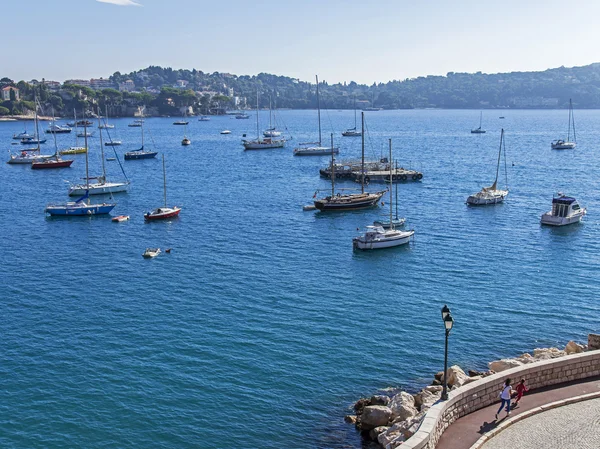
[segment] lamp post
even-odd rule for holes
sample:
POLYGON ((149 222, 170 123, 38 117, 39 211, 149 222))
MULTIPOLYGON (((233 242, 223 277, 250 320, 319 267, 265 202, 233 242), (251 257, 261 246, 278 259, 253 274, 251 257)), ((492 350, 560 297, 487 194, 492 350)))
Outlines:
POLYGON ((445 329, 445 346, 444 367, 443 384, 443 388, 441 398, 443 400, 448 400, 447 387, 447 370, 448 348, 448 339, 449 335, 454 323, 450 310, 445 304, 444 307, 441 309, 442 319, 445 329))

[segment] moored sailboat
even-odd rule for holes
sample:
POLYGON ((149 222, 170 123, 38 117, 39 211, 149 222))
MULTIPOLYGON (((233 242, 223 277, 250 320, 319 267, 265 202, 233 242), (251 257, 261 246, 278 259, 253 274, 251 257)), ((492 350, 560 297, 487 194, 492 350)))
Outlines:
POLYGON ((162 157, 163 167, 163 181, 164 201, 165 205, 161 207, 155 209, 144 214, 144 219, 148 221, 158 220, 172 218, 178 216, 182 208, 175 206, 170 208, 167 204, 167 195, 166 176, 165 159, 163 153, 162 157))
POLYGON ((476 134, 482 134, 487 132, 483 129, 482 128, 482 110, 480 113, 480 124, 478 128, 474 129, 471 130, 471 133, 476 134))
MULTIPOLYGON (((34 114, 35 128, 35 139, 37 146, 36 148, 31 148, 22 150, 17 154, 11 154, 7 163, 10 164, 31 164, 34 162, 38 162, 50 159, 55 155, 41 154, 40 139, 36 136, 39 136, 39 127, 37 109, 38 105, 36 96, 34 100, 35 106, 34 114)), ((42 142, 46 142, 45 138, 42 142)), ((24 143, 22 139, 20 143, 24 143)))
POLYGON ((257 89, 257 97, 256 120, 257 136, 255 140, 241 140, 245 150, 255 150, 266 149, 283 148, 285 144, 286 140, 283 138, 261 138, 260 135, 259 112, 259 94, 257 89))
POLYGON ((124 154, 124 160, 131 160, 148 159, 155 158, 158 153, 157 151, 149 151, 144 148, 144 125, 143 127, 144 121, 140 122, 141 134, 141 147, 137 150, 129 151, 124 154))
POLYGON ((362 133, 361 132, 357 130, 357 117, 356 100, 356 96, 354 99, 354 127, 352 128, 348 128, 346 131, 342 132, 342 136, 349 137, 358 137, 362 135, 362 133))
POLYGON ((557 150, 574 149, 576 146, 576 137, 574 117, 573 110, 572 101, 570 98, 569 103, 569 110, 568 131, 568 135, 566 140, 561 139, 553 141, 551 144, 551 148, 557 150), (571 143, 570 135, 571 129, 571 125, 573 129, 573 140, 571 143))
POLYGON ((487 205, 500 203, 504 201, 509 192, 508 189, 504 190, 497 188, 500 162, 502 152, 504 149, 505 163, 505 168, 506 184, 508 184, 507 180, 506 155, 504 137, 504 129, 502 128, 498 155, 496 175, 494 183, 489 187, 483 187, 481 191, 468 197, 466 203, 470 205, 487 205))

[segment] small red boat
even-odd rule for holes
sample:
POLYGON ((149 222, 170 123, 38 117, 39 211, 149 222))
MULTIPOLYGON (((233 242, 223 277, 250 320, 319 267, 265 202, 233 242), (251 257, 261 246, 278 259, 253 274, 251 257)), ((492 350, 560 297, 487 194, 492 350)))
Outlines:
POLYGON ((166 219, 178 216, 180 212, 181 208, 175 206, 171 208, 169 207, 164 207, 158 208, 150 212, 148 212, 144 215, 144 219, 148 221, 166 219))
POLYGON ((56 159, 51 159, 43 161, 38 162, 34 162, 30 165, 32 169, 42 169, 63 168, 70 167, 74 160, 65 160, 58 158, 56 159))

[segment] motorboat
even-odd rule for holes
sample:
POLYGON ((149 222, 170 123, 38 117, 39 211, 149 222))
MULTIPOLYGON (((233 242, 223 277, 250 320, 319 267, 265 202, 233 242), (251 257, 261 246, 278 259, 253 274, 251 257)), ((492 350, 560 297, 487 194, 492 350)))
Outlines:
POLYGON ((563 226, 580 222, 586 214, 587 210, 581 207, 575 198, 566 196, 562 193, 558 193, 552 200, 552 207, 551 211, 544 213, 541 217, 541 224, 553 226, 563 226))
POLYGON ((207 116, 203 116, 205 115, 198 117, 198 121, 210 121, 210 118, 207 116))
POLYGON ((248 114, 242 113, 240 114, 235 115, 235 118, 238 119, 249 119, 250 116, 248 114))
POLYGON ((67 149, 59 152, 60 155, 68 155, 79 154, 83 154, 87 152, 87 149, 84 147, 71 147, 67 149))
MULTIPOLYGON (((85 132, 79 132, 77 133, 77 137, 82 138, 89 137, 87 138, 95 136, 93 131, 91 132, 83 131, 85 132)), ((101 127, 100 129, 102 129, 101 127)))
MULTIPOLYGON (((506 155, 504 141, 504 129, 501 130, 500 146, 498 155, 496 175, 494 183, 488 187, 483 187, 481 191, 468 197, 466 201, 467 205, 488 205, 502 203, 509 193, 508 189, 504 190, 497 188, 499 169, 502 151, 504 150, 506 160, 506 155)), ((505 165, 505 176, 506 174, 506 163, 505 165)))
POLYGON ((254 140, 241 140, 245 150, 257 150, 264 149, 283 148, 285 145, 286 139, 258 138, 254 140))
POLYGON ((409 243, 410 239, 414 234, 413 230, 404 231, 392 229, 386 231, 382 226, 367 226, 365 234, 358 237, 353 238, 353 248, 363 250, 380 249, 394 247, 409 243))
POLYGON ((350 128, 343 132, 342 131, 342 136, 349 137, 359 137, 362 135, 360 131, 357 130, 355 126, 354 128, 350 128))
POLYGON ((124 222, 129 220, 130 218, 130 216, 126 215, 118 215, 120 216, 113 217, 111 221, 114 222, 124 222))
POLYGON ((107 146, 118 146, 122 144, 122 141, 118 140, 110 140, 112 141, 105 142, 104 145, 107 146))
POLYGON ((153 258, 159 255, 161 252, 160 248, 146 248, 145 252, 143 253, 143 257, 146 258, 153 258))
POLYGON ((231 134, 231 131, 229 130, 224 130, 219 133, 223 135, 231 134))
POLYGON ((66 126, 61 126, 53 123, 49 128, 45 130, 45 133, 50 134, 62 134, 71 133, 72 129, 70 127, 66 126))
POLYGON ((186 125, 190 122, 183 120, 180 120, 173 122, 173 125, 186 125))

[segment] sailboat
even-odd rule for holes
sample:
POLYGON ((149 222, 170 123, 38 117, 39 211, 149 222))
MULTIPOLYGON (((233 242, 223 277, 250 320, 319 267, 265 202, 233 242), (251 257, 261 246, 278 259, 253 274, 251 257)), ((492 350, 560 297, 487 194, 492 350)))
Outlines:
POLYGON ((276 126, 273 126, 272 121, 272 116, 274 116, 274 112, 272 107, 271 98, 269 101, 269 128, 263 132, 263 136, 272 138, 281 136, 281 132, 276 130, 276 126))
MULTIPOLYGON (((31 164, 31 163, 50 159, 55 155, 45 155, 41 154, 41 149, 40 144, 41 142, 37 136, 39 136, 39 128, 37 111, 38 105, 36 96, 34 100, 35 104, 34 118, 36 134, 35 135, 35 140, 37 144, 37 148, 31 148, 22 150, 17 154, 11 154, 9 160, 6 162, 9 164, 31 164)), ((21 142, 23 143, 23 139, 21 142)))
MULTIPOLYGON (((86 147, 80 147, 78 143, 78 137, 79 139, 78 133, 75 133, 75 146, 59 152, 59 154, 63 155, 82 154, 88 151, 86 147)), ((76 111, 74 108, 74 119, 76 123, 77 121, 76 115, 76 111)))
MULTIPOLYGON (((362 159, 361 170, 363 174, 361 178, 361 193, 345 194, 335 193, 335 164, 333 148, 333 134, 331 134, 331 168, 332 172, 331 179, 331 195, 314 201, 314 206, 321 211, 335 211, 354 210, 367 208, 375 206, 387 190, 371 193, 364 191, 364 133, 363 133, 362 146, 362 159)), ((362 123, 364 132, 364 113, 362 113, 362 123)))
POLYGON ((507 178, 506 161, 506 155, 504 137, 504 129, 502 128, 498 155, 496 175, 494 183, 489 187, 483 187, 481 191, 468 197, 466 203, 470 205, 484 205, 495 204, 503 202, 509 192, 508 190, 501 190, 497 188, 499 169, 502 151, 504 151, 505 161, 505 174, 507 178))
MULTIPOLYGON (((395 186, 395 217, 390 217, 390 221, 381 221, 383 220, 374 221, 373 226, 380 226, 385 229, 391 229, 392 227, 396 227, 403 226, 405 222, 405 218, 400 218, 398 215, 398 182, 396 182, 394 188, 395 186)), ((390 163, 390 173, 389 177, 390 187, 390 208, 391 210, 392 194, 392 189, 394 178, 393 174, 392 163, 390 163)), ((396 165, 396 171, 398 171, 397 163, 396 165)))
POLYGON ((172 207, 167 207, 167 199, 166 176, 165 159, 163 153, 162 157, 163 167, 163 179, 164 201, 165 205, 163 206, 148 212, 144 215, 144 219, 148 221, 166 219, 178 216, 180 212, 181 208, 176 206, 172 207))
MULTIPOLYGON (((372 226, 367 226, 367 230, 364 235, 353 238, 353 248, 362 250, 379 249, 393 247, 402 245, 408 243, 414 234, 414 230, 403 231, 395 229, 393 218, 393 210, 391 201, 390 200, 389 228, 385 230, 383 226, 375 224, 372 226)), ((389 138, 389 156, 391 162, 392 160, 392 140, 389 138)), ((392 172, 393 168, 390 168, 390 183, 393 183, 392 172)), ((390 196, 391 190, 392 185, 390 185, 390 196)), ((392 162, 389 167, 393 167, 392 162)))
POLYGON ((144 130, 143 121, 140 122, 141 134, 141 148, 137 150, 132 151, 124 153, 124 159, 129 160, 146 159, 155 158, 158 153, 159 152, 146 150, 144 148, 144 130))
POLYGON ((570 98, 569 105, 569 111, 568 132, 567 141, 561 139, 551 142, 551 148, 556 150, 573 149, 576 147, 576 141, 575 126, 573 110, 572 101, 570 98), (573 142, 570 141, 571 124, 573 129, 573 142))
POLYGON ((482 134, 487 132, 483 129, 482 128, 482 110, 480 113, 480 124, 478 128, 474 129, 471 130, 471 133, 476 134, 482 134))
POLYGON ((105 104, 105 117, 103 121, 98 127, 100 129, 114 129, 115 126, 113 124, 109 124, 108 121, 108 113, 107 104, 105 104))
MULTIPOLYGON (((76 216, 99 215, 104 215, 109 214, 116 205, 116 203, 101 203, 91 204, 89 198, 90 188, 89 181, 90 180, 88 166, 88 154, 86 151, 86 188, 82 196, 75 201, 59 204, 48 204, 45 209, 45 212, 52 216, 76 216)), ((84 145, 87 147, 87 137, 84 145)))
MULTIPOLYGON (((85 184, 70 185, 68 192, 69 196, 104 194, 110 194, 127 191, 130 184, 130 180, 113 182, 107 181, 106 174, 104 151, 103 149, 102 128, 99 132, 101 159, 102 175, 95 177, 89 177, 86 163, 86 173, 85 184), (96 181, 90 184, 90 180, 94 180, 96 181)), ((85 145, 87 149, 87 136, 85 139, 85 145)), ((125 173, 121 165, 121 169, 124 175, 125 173)), ((87 156, 88 152, 86 152, 86 160, 87 162, 87 156)), ((88 128, 86 124, 84 128, 88 128)))
POLYGON ((296 156, 309 156, 314 155, 314 156, 339 154, 339 148, 331 146, 332 147, 323 147, 321 143, 322 139, 321 132, 320 101, 319 92, 319 87, 318 76, 315 76, 316 80, 317 112, 318 110, 318 130, 319 138, 318 142, 310 142, 301 144, 306 146, 295 148, 293 154, 296 156), (316 144, 318 146, 311 146, 316 144))
POLYGON ((352 128, 348 128, 346 131, 342 132, 342 136, 358 137, 362 135, 362 133, 361 132, 357 130, 357 116, 356 111, 357 113, 356 106, 356 96, 354 99, 354 127, 352 128))
MULTIPOLYGON (((55 148, 55 152, 54 157, 46 160, 40 161, 36 161, 32 162, 31 167, 33 169, 44 169, 61 168, 65 168, 70 167, 74 160, 64 160, 59 156, 56 135, 56 133, 53 133, 54 144, 55 148)), ((53 120, 54 122, 54 110, 52 110, 53 120)))
POLYGON ((183 146, 187 146, 191 144, 191 140, 186 136, 187 132, 187 123, 184 128, 184 138, 183 138, 181 143, 183 146))
POLYGON ((257 99, 256 116, 257 138, 254 140, 241 140, 245 150, 273 149, 274 148, 283 148, 285 144, 286 140, 283 138, 276 139, 268 137, 264 138, 260 138, 259 111, 259 94, 257 89, 257 99))

